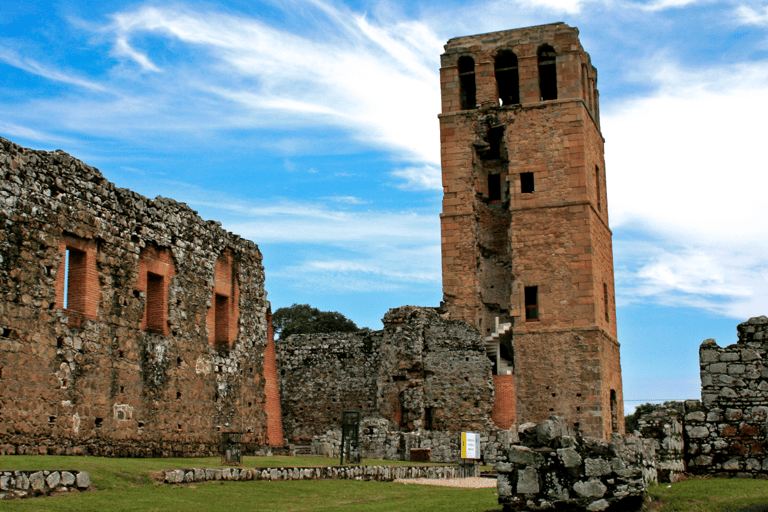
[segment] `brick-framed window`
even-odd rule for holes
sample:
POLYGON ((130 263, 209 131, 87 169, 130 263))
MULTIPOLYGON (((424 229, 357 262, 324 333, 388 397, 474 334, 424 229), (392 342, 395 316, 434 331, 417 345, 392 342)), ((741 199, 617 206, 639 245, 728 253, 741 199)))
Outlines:
POLYGON ((94 241, 80 238, 72 235, 63 235, 59 243, 60 262, 57 271, 55 288, 56 294, 56 308, 67 311, 70 327, 81 327, 83 318, 96 319, 98 312, 100 290, 96 265, 97 246, 94 241))
POLYGON ((494 60, 494 68, 500 105, 505 106, 512 105, 520 103, 518 62, 517 56, 510 50, 501 50, 494 60))
POLYGON ((211 303, 207 317, 207 325, 209 332, 209 345, 218 350, 225 350, 231 348, 237 337, 237 329, 239 310, 239 289, 235 261, 230 250, 224 250, 216 261, 214 275, 214 286, 211 303))
POLYGON ((557 99, 557 82, 556 59, 556 53, 553 47, 547 44, 540 46, 537 53, 538 57, 539 84, 540 88, 541 101, 553 100, 557 99))
POLYGON ((526 322, 535 322, 539 321, 538 286, 526 286, 524 289, 525 311, 525 316, 526 322))
POLYGON ((169 331, 168 324, 168 289, 171 279, 175 274, 175 268, 171 253, 168 249, 162 249, 149 245, 142 250, 139 259, 139 274, 136 289, 145 293, 144 309, 141 324, 141 329, 153 333, 167 335, 169 331))
POLYGON ((603 288, 604 310, 605 322, 610 322, 610 315, 608 287, 606 283, 603 283, 603 288))
POLYGON ((458 68, 460 91, 460 102, 462 110, 476 109, 476 97, 475 63, 473 58, 468 56, 463 56, 458 59, 458 68))
POLYGON ((489 174, 488 177, 488 197, 489 201, 494 202, 500 202, 502 198, 501 179, 501 174, 489 174))

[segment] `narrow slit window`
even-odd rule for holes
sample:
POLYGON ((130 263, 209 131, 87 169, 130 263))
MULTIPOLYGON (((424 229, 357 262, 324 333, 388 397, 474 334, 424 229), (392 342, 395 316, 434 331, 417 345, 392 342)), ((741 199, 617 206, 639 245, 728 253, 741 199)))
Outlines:
POLYGON ((225 348, 229 346, 229 297, 219 294, 215 294, 215 332, 214 337, 216 346, 220 348, 225 348))
POLYGON ((86 262, 86 252, 68 247, 66 248, 65 276, 64 308, 77 312, 84 313, 86 309, 86 279, 87 275, 86 262))
POLYGON ((504 106, 516 104, 520 104, 519 93, 519 84, 518 61, 516 56, 512 51, 504 50, 499 53, 495 60, 495 74, 497 85, 500 105, 504 106))
POLYGON ((611 421, 611 428, 612 432, 619 432, 618 423, 618 407, 617 396, 616 391, 612 389, 610 392, 610 399, 611 421))
POLYGON ((596 164, 595 169, 596 195, 597 195, 597 207, 598 211, 602 211, 602 197, 601 180, 599 168, 596 164))
POLYGON ((147 275, 146 310, 146 330, 151 332, 164 333, 164 324, 166 306, 164 298, 164 277, 148 271, 147 275))
POLYGON ((553 100, 557 99, 557 89, 556 56, 555 50, 549 45, 542 45, 538 51, 539 86, 540 86, 541 101, 553 100))
POLYGON ((521 180, 521 193, 533 193, 535 189, 534 186, 534 174, 531 172, 525 172, 520 174, 521 180))
POLYGON ((609 305, 609 301, 608 288, 606 283, 603 283, 603 291, 605 318, 606 322, 610 322, 609 305))
POLYGON ((538 293, 538 286, 530 286, 524 288, 526 322, 534 322, 539 320, 538 293))
POLYGON ((488 176, 488 197, 489 201, 501 201, 501 174, 493 174, 488 176))
POLYGON ((460 86, 460 93, 461 109, 466 110, 476 108, 476 94, 475 65, 474 61, 471 57, 465 56, 458 59, 458 67, 460 86))

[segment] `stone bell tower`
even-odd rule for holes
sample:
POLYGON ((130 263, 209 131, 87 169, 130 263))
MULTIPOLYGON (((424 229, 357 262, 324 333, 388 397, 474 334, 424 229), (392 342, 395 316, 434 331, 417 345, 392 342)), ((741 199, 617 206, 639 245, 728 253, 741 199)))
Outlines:
POLYGON ((494 363, 495 398, 494 421, 500 426, 540 421, 553 414, 562 415, 586 434, 608 438, 611 432, 623 432, 623 403, 619 348, 616 331, 612 245, 608 219, 603 140, 600 129, 596 70, 578 40, 578 30, 560 22, 546 25, 450 39, 441 58, 442 113, 440 119, 442 170, 444 193, 441 221, 444 305, 451 314, 478 328, 485 338, 488 354, 494 363))

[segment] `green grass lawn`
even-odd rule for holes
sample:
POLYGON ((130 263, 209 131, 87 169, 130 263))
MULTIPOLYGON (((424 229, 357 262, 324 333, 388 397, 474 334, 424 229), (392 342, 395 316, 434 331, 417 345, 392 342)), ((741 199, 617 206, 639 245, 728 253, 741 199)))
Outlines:
POLYGON ((660 484, 649 489, 649 494, 653 500, 649 510, 664 512, 768 512, 768 481, 764 480, 742 479, 730 479, 698 478, 672 484, 660 484))
MULTIPOLYGON (((217 482, 176 485, 157 485, 151 475, 165 468, 222 467, 219 458, 131 459, 93 457, 41 456, 0 456, 0 469, 68 469, 88 471, 97 490, 89 492, 0 502, 0 511, 149 511, 287 511, 310 510, 383 511, 432 511, 481 512, 499 508, 494 489, 461 489, 380 482, 367 482, 343 480, 266 482, 217 482)), ((338 464, 338 459, 307 457, 244 457, 243 467, 321 466, 338 464)), ((412 463, 395 461, 363 460, 368 465, 403 465, 412 463)))

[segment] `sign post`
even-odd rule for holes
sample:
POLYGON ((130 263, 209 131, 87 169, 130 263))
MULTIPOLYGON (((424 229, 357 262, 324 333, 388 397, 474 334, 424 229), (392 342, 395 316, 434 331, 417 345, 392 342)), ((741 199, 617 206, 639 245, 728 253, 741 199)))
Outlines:
POLYGON ((461 432, 461 450, 462 466, 473 466, 473 471, 469 474, 474 474, 474 467, 476 464, 476 460, 480 458, 480 448, 479 435, 476 433, 461 432))

